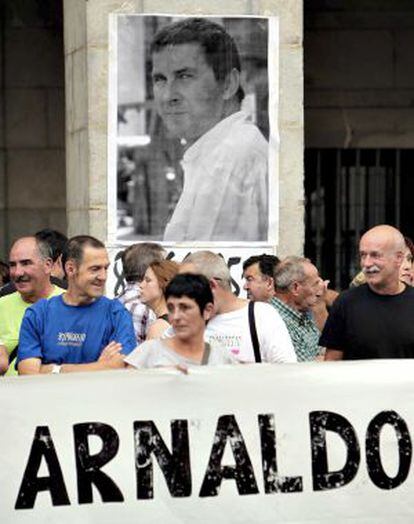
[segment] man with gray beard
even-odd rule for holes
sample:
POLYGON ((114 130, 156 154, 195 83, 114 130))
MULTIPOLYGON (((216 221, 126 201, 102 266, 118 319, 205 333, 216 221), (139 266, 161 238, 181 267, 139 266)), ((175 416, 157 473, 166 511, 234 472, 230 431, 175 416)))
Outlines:
POLYGON ((400 281, 400 267, 403 261, 405 247, 404 238, 398 230, 388 225, 380 225, 371 229, 361 237, 359 249, 361 267, 367 283, 342 293, 333 305, 321 337, 319 344, 327 348, 324 360, 348 360, 386 358, 414 358, 414 323, 411 315, 414 310, 414 289, 400 281))

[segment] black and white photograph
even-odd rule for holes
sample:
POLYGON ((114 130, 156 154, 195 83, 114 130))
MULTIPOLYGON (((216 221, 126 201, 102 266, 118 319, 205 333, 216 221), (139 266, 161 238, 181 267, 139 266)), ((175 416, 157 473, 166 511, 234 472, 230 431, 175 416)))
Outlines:
POLYGON ((195 17, 148 15, 117 15, 111 31, 109 106, 111 127, 109 151, 109 191, 111 222, 117 241, 153 240, 169 243, 222 243, 267 242, 269 237, 269 140, 273 145, 269 114, 269 19, 264 17, 195 17))

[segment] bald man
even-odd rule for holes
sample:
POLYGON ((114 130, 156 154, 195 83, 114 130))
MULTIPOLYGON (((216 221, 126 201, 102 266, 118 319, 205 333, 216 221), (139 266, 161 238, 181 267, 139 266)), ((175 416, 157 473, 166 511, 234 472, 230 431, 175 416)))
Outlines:
POLYGON ((359 249, 361 267, 367 283, 342 293, 333 305, 321 337, 319 344, 327 348, 325 360, 391 358, 414 358, 414 288, 405 285, 400 279, 400 267, 403 261, 405 247, 404 238, 398 230, 388 225, 379 225, 370 230, 361 237, 359 249))

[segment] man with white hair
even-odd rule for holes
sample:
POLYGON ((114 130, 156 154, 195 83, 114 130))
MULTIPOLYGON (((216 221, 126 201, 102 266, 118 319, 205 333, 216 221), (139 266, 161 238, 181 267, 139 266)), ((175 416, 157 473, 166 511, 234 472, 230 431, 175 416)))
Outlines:
POLYGON ((325 360, 389 358, 414 358, 414 323, 412 317, 414 306, 414 289, 400 281, 400 267, 403 260, 405 245, 403 235, 396 229, 388 225, 380 225, 371 229, 361 237, 359 249, 361 267, 366 279, 366 284, 351 289, 340 295, 333 305, 319 343, 327 348, 325 360))
POLYGON ((275 269, 273 275, 275 290, 274 297, 270 299, 270 304, 279 312, 287 327, 299 361, 306 361, 315 360, 322 350, 318 344, 320 333, 314 321, 311 310, 315 305, 322 290, 322 280, 319 275, 318 270, 307 258, 291 256, 281 261, 275 269))
POLYGON ((207 251, 199 251, 186 256, 179 271, 203 274, 209 281, 214 298, 215 316, 208 322, 205 334, 206 340, 211 344, 215 343, 224 346, 241 362, 268 362, 273 363, 296 362, 297 358, 286 326, 279 314, 268 304, 261 302, 250 302, 255 307, 249 306, 249 301, 237 297, 232 293, 230 271, 224 260, 220 255, 207 251))

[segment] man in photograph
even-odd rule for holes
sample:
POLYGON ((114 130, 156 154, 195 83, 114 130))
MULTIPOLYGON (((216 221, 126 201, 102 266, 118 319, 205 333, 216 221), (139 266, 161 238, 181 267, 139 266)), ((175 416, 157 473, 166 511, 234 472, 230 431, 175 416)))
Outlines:
POLYGON ((241 67, 239 53, 233 38, 219 25, 206 19, 196 18, 186 18, 165 27, 156 34, 151 45, 153 90, 156 109, 170 133, 180 139, 185 148, 182 164, 184 172, 183 191, 164 234, 164 241, 259 241, 267 239, 268 215, 268 144, 259 130, 240 109, 244 94, 240 83, 241 67))

